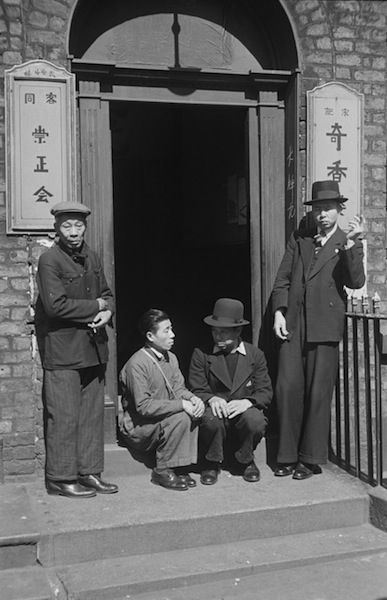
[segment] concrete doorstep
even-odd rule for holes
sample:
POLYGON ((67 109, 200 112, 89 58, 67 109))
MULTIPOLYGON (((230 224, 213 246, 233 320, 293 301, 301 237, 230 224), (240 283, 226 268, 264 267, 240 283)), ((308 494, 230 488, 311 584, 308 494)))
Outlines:
MULTIPOLYGON (((274 477, 263 456, 259 454, 256 459, 261 469, 261 482, 248 484, 241 478, 223 470, 216 486, 201 486, 178 493, 150 484, 150 470, 142 464, 134 464, 126 449, 116 448, 107 455, 104 477, 119 484, 119 493, 107 496, 99 495, 86 501, 46 495, 43 480, 30 484, 2 486, 0 500, 0 600, 121 600, 139 595, 145 600, 172 597, 169 593, 187 593, 198 586, 211 586, 237 578, 246 581, 270 572, 279 573, 290 569, 341 561, 387 553, 387 534, 369 525, 368 487, 329 463, 320 475, 302 482, 274 477), (168 596, 160 595, 165 589, 168 596)), ((208 592, 198 590, 198 599, 209 600, 208 592)))

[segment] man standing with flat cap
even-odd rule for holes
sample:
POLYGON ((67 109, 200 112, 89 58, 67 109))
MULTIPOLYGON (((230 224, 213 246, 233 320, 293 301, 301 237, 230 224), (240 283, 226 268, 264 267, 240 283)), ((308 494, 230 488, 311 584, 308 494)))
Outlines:
POLYGON ((244 480, 248 482, 259 482, 260 472, 254 461, 254 452, 264 433, 267 421, 264 411, 269 406, 272 396, 272 389, 263 352, 251 344, 241 340, 242 327, 250 322, 243 317, 244 309, 243 304, 238 300, 227 298, 221 298, 216 301, 212 315, 204 318, 204 322, 211 326, 212 342, 200 348, 195 348, 191 360, 189 374, 189 382, 193 393, 204 401, 205 409, 199 429, 199 451, 202 461, 201 484, 212 485, 217 482, 220 467, 224 459, 224 446, 227 442, 228 434, 233 432, 236 439, 236 450, 234 454, 241 471, 244 480))
POLYGON ((315 225, 312 229, 299 229, 292 234, 277 274, 272 293, 272 301, 274 316, 274 331, 280 342, 278 372, 275 391, 279 420, 279 435, 278 466, 274 475, 281 477, 290 475, 297 480, 303 480, 321 472, 319 465, 327 463, 327 453, 331 403, 338 370, 339 344, 344 332, 346 303, 346 294, 344 286, 354 289, 361 288, 365 282, 363 263, 363 247, 359 238, 363 232, 363 217, 355 216, 349 222, 348 232, 344 233, 338 225, 337 221, 347 199, 340 195, 338 182, 328 180, 315 182, 312 187, 312 199, 304 203, 312 207, 312 215, 315 225))
POLYGON ((85 243, 86 220, 91 211, 81 203, 65 202, 54 205, 50 212, 54 215, 58 241, 50 250, 42 254, 39 260, 37 278, 39 294, 36 306, 36 327, 42 350, 42 361, 44 372, 44 397, 46 416, 46 488, 48 493, 74 498, 90 498, 98 493, 109 494, 118 491, 117 485, 102 481, 101 476, 104 466, 103 427, 104 407, 104 379, 108 353, 105 325, 109 324, 114 311, 114 300, 105 278, 99 258, 85 243))

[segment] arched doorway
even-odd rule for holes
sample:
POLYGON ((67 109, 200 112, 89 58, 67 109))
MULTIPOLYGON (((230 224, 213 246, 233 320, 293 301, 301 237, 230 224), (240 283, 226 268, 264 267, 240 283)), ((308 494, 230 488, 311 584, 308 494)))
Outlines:
POLYGON ((291 29, 280 2, 166 1, 134 2, 93 2, 79 1, 74 12, 68 48, 78 83, 81 180, 83 201, 93 209, 89 240, 101 252, 109 279, 114 282, 117 302, 116 339, 111 340, 112 358, 108 372, 107 403, 113 415, 117 396, 117 371, 140 343, 135 326, 141 312, 153 306, 169 311, 177 334, 175 349, 185 373, 192 349, 209 335, 201 321, 219 295, 243 299, 252 322, 250 336, 257 343, 274 276, 284 247, 287 231, 292 230, 297 216, 295 199, 297 190, 297 56, 291 29))

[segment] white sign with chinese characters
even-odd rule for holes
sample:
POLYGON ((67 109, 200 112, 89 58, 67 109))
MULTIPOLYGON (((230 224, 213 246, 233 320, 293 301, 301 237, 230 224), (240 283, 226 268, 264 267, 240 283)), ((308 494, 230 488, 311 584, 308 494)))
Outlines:
MULTIPOLYGON (((345 209, 339 219, 339 225, 345 231, 348 225, 348 221, 356 214, 361 214, 362 182, 362 159, 363 115, 364 95, 341 83, 328 83, 307 92, 308 124, 308 176, 307 197, 311 199, 311 190, 313 181, 327 180, 331 179, 338 182, 341 195, 349 200, 345 203, 345 209)), ((349 295, 358 299, 367 293, 366 283, 361 290, 347 290, 349 295)), ((364 262, 365 271, 367 271, 367 244, 364 239, 363 244, 365 257, 364 262)))
POLYGON ((363 110, 364 96, 343 84, 337 83, 328 83, 307 92, 308 106, 308 176, 307 197, 311 198, 311 190, 313 181, 327 180, 331 179, 338 182, 341 194, 348 199, 344 213, 340 220, 340 225, 344 231, 347 227, 348 218, 360 212, 362 188, 362 162, 363 110))
POLYGON ((18 65, 5 72, 6 92, 6 125, 7 147, 6 165, 7 187, 7 233, 42 232, 53 229, 53 218, 49 211, 54 204, 65 201, 76 201, 75 136, 75 76, 64 69, 46 61, 38 60, 18 65))

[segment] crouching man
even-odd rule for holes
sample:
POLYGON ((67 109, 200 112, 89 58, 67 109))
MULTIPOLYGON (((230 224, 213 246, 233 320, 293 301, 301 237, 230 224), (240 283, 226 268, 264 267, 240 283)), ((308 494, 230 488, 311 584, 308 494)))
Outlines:
POLYGON ((205 318, 204 322, 211 326, 212 342, 200 348, 195 348, 191 360, 189 377, 191 390, 205 403, 205 411, 201 421, 199 436, 199 450, 204 462, 201 478, 201 484, 210 485, 217 483, 220 466, 224 458, 224 446, 229 440, 229 433, 233 432, 237 443, 235 457, 239 464, 245 481, 256 482, 260 480, 260 472, 254 461, 254 452, 265 431, 267 421, 263 411, 270 403, 272 396, 272 388, 263 352, 251 344, 241 341, 242 326, 250 323, 243 318, 244 307, 241 301, 228 298, 220 298, 215 304, 212 315, 205 318))
POLYGON ((183 378, 176 356, 170 352, 174 342, 175 335, 172 328, 172 324, 167 314, 161 310, 151 309, 140 318, 139 330, 145 338, 145 345, 130 358, 121 371, 120 378, 123 389, 123 400, 124 416, 121 426, 121 430, 129 446, 140 451, 155 451, 156 465, 152 472, 151 479, 153 483, 172 490, 183 491, 196 486, 196 482, 189 474, 189 466, 197 462, 197 449, 198 431, 196 420, 200 418, 204 411, 204 403, 185 387, 183 378))

